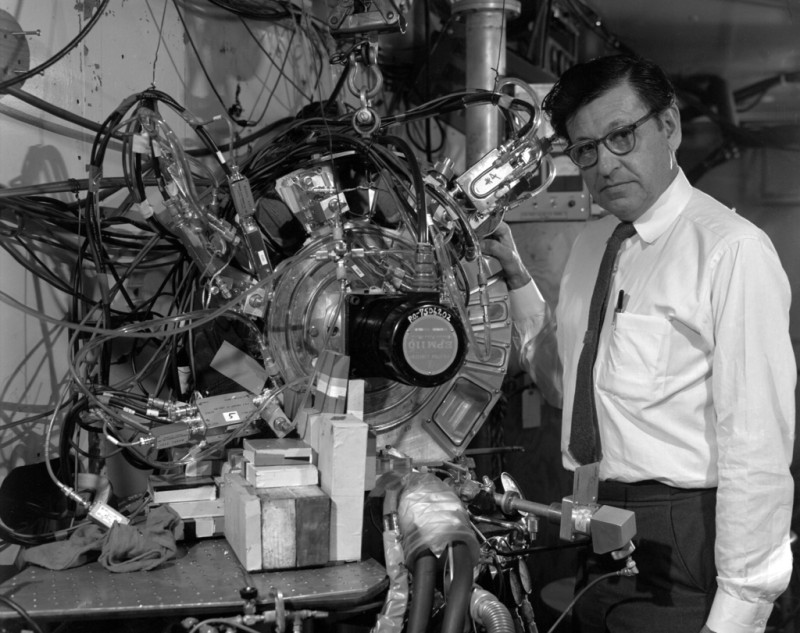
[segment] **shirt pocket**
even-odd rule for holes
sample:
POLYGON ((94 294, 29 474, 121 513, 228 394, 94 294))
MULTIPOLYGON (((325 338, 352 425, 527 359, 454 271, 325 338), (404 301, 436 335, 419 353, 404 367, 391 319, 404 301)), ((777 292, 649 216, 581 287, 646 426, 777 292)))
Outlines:
POLYGON ((609 393, 632 402, 654 402, 661 398, 665 389, 669 340, 672 325, 665 317, 657 316, 639 315, 627 312, 619 312, 614 314, 615 319, 605 359, 597 359, 600 366, 597 375, 597 387, 609 393))

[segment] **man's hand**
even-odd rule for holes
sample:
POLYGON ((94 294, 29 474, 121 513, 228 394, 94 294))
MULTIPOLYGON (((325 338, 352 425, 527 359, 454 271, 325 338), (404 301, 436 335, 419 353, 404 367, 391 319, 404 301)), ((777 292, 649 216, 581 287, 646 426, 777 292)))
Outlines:
POLYGON ((519 255, 509 226, 505 222, 501 222, 493 233, 481 242, 482 251, 484 255, 489 255, 496 258, 504 271, 508 285, 512 290, 523 287, 530 282, 531 278, 519 255))

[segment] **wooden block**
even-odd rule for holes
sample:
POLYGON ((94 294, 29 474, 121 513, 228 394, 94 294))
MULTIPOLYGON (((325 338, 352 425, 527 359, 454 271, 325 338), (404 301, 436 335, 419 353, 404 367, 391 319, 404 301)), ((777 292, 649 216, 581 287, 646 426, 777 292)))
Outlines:
POLYGON ((297 566, 302 567, 325 564, 329 561, 331 520, 331 501, 328 495, 317 486, 311 487, 298 487, 291 489, 296 498, 296 508, 297 566))
POLYGON ((320 414, 319 419, 319 438, 318 443, 320 482, 322 489, 331 496, 359 494, 365 490, 368 425, 355 417, 344 414, 320 414))
POLYGON ((186 519, 206 517, 224 516, 224 503, 222 499, 215 499, 213 500, 185 501, 179 502, 172 502, 168 504, 182 519, 186 519))
POLYGON ((331 496, 330 561, 355 561, 360 560, 363 528, 363 516, 364 492, 360 494, 331 496))
POLYGON ((321 352, 317 359, 314 369, 315 378, 312 391, 313 397, 313 407, 321 412, 329 388, 330 376, 333 365, 333 356, 334 352, 326 349, 321 352))
POLYGON ((294 497, 286 493, 286 488, 279 488, 272 490, 260 491, 259 496, 261 503, 261 517, 262 569, 287 569, 295 566, 297 552, 296 543, 296 518, 294 497))
POLYGON ((375 487, 377 476, 377 439, 375 435, 370 432, 367 438, 367 450, 365 466, 365 490, 369 491, 375 487))
POLYGON ((257 490, 238 474, 228 473, 221 489, 225 509, 224 524, 225 536, 241 564, 249 571, 303 567, 326 564, 329 560, 331 525, 331 499, 317 486, 302 486, 257 490))
POLYGON ((258 491, 262 506, 262 563, 265 570, 303 567, 326 564, 329 560, 331 513, 331 499, 317 486, 298 486, 258 491))
POLYGON ((212 477, 189 477, 181 475, 150 475, 150 483, 153 493, 153 503, 161 503, 206 500, 212 500, 218 497, 217 485, 212 477))
MULTIPOLYGON (((313 406, 314 397, 313 392, 305 399, 305 403, 301 402, 302 398, 298 395, 294 398, 294 402, 291 405, 291 409, 286 406, 287 413, 291 410, 292 421, 296 428, 297 434, 307 442, 307 427, 309 416, 319 413, 319 409, 313 406)), ((295 392, 286 392, 288 394, 295 392)), ((287 401, 289 399, 287 394, 287 401)))
POLYGON ((186 466, 185 473, 187 477, 212 477, 219 474, 221 472, 222 462, 216 459, 204 459, 197 462, 189 462, 186 466))
POLYGON ((300 439, 277 439, 273 438, 261 439, 245 439, 243 441, 243 457, 249 462, 256 466, 274 466, 292 464, 312 463, 312 447, 300 439))
POLYGON ((244 471, 246 480, 257 489, 296 486, 318 485, 319 480, 318 468, 311 463, 276 466, 256 466, 249 462, 244 461, 244 471))
POLYGON ((346 407, 346 413, 364 421, 364 406, 365 384, 365 380, 358 379, 348 381, 346 407))
POLYGON ((254 490, 241 475, 234 473, 227 473, 224 478, 221 493, 224 504, 224 533, 227 540, 243 567, 248 571, 260 570, 262 566, 262 546, 261 541, 262 525, 261 502, 254 490))
POLYGON ((195 530, 195 536, 198 538, 210 538, 222 536, 224 535, 224 516, 215 516, 213 517, 197 517, 191 520, 194 522, 195 530))
POLYGON ((319 438, 319 430, 321 423, 321 416, 326 415, 315 411, 308 414, 306 422, 304 440, 312 449, 312 463, 318 466, 319 438))
POLYGON ((322 411, 327 411, 335 413, 345 413, 347 400, 349 367, 350 361, 349 356, 333 353, 333 362, 330 377, 325 395, 322 411))
POLYGON ((360 560, 363 525, 363 506, 366 481, 366 467, 368 436, 368 425, 354 416, 322 414, 319 419, 319 457, 320 487, 332 498, 330 551, 331 560, 337 561, 360 560))

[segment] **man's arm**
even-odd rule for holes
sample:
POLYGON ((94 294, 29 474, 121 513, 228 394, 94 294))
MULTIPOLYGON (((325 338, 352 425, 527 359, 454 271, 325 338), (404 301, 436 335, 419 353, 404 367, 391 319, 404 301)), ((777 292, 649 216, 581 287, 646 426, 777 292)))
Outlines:
POLYGON ((493 233, 481 242, 482 252, 496 258, 502 267, 508 285, 511 290, 517 290, 530 283, 532 279, 519 254, 510 228, 505 222, 501 222, 493 233))
POLYGON ((789 470, 794 440, 794 395, 797 373, 789 332, 790 287, 778 257, 766 236, 750 235, 730 243, 714 265, 711 295, 715 341, 712 384, 716 423, 718 481, 715 554, 718 576, 718 589, 706 627, 718 633, 756 633, 763 632, 774 601, 788 585, 792 563, 789 541, 794 482, 789 470))
POLYGON ((481 242, 483 254, 495 257, 501 265, 510 290, 511 312, 520 365, 532 378, 548 402, 554 406, 561 406, 562 382, 562 368, 558 355, 555 331, 555 320, 548 306, 520 257, 509 226, 502 221, 493 234, 481 242))

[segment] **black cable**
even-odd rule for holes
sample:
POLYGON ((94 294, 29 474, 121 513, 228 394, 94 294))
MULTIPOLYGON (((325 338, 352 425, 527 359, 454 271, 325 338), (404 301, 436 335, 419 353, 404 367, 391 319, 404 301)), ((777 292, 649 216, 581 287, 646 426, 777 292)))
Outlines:
POLYGON ((427 213, 426 196, 423 177, 420 166, 412 149, 408 143, 402 138, 395 136, 378 137, 379 142, 396 146, 402 151, 411 171, 411 176, 416 199, 415 204, 417 212, 416 239, 420 243, 428 243, 429 239, 427 221, 427 213))
MULTIPOLYGON (((77 115, 70 111, 56 106, 52 103, 35 96, 19 88, 9 87, 2 91, 32 106, 56 117, 84 128, 96 132, 101 131, 101 125, 93 121, 77 115)), ((116 134, 114 138, 120 138, 116 134)))
MULTIPOLYGON (((258 47, 271 63, 274 67, 278 68, 279 74, 282 77, 296 89, 298 93, 311 103, 312 98, 304 93, 301 86, 294 82, 292 78, 287 75, 284 70, 289 54, 289 49, 292 43, 294 36, 293 32, 292 38, 287 45, 287 51, 283 61, 279 66, 276 61, 261 43, 260 39, 256 36, 243 18, 239 18, 242 24, 258 47)), ((277 87, 277 85, 270 95, 270 101, 277 87)))
POLYGON ((208 83, 218 100, 223 109, 227 111, 228 107, 225 103, 212 80, 205 66, 188 28, 183 15, 179 8, 177 0, 173 0, 173 4, 184 29, 184 33, 194 53, 200 67, 208 83))
POLYGON ((32 628, 35 633, 43 633, 42 629, 39 626, 23 608, 18 603, 4 595, 0 594, 0 602, 1 602, 13 610, 32 628))
POLYGON ((57 62, 73 49, 88 35, 107 7, 109 0, 103 0, 101 5, 96 9, 94 14, 77 35, 63 48, 58 53, 39 65, 6 81, 0 83, 0 92, 5 92, 7 88, 23 82, 29 78, 42 72, 57 62))
POLYGON ((583 597, 586 592, 601 581, 618 576, 623 575, 621 571, 607 573, 596 578, 592 581, 578 593, 574 597, 548 630, 547 633, 553 633, 558 626, 569 613, 578 601, 583 597))

